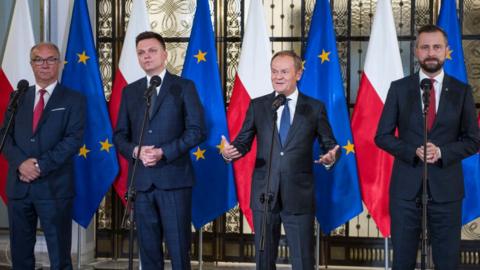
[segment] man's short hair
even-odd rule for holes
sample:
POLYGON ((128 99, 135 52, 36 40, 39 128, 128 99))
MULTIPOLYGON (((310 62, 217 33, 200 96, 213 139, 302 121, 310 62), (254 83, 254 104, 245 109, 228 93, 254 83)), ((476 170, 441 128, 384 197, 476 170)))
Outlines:
POLYGON ((166 44, 162 36, 159 34, 155 32, 151 31, 146 31, 137 35, 136 40, 136 46, 137 46, 139 42, 146 39, 150 39, 152 38, 158 40, 165 51, 166 49, 166 44))
POLYGON ((448 37, 446 32, 440 27, 436 25, 430 24, 426 25, 425 25, 419 28, 417 32, 417 42, 418 40, 418 36, 423 33, 430 33, 441 32, 444 37, 444 39, 447 46, 448 44, 448 37))
POLYGON ((290 57, 294 60, 294 64, 295 70, 296 71, 302 70, 302 59, 292 50, 283 50, 285 51, 280 51, 274 54, 274 55, 271 60, 271 64, 275 58, 280 57, 286 56, 290 57))
POLYGON ((50 49, 54 50, 56 52, 58 59, 60 56, 60 52, 58 47, 56 44, 48 42, 40 42, 32 47, 30 51, 30 57, 31 61, 33 58, 33 54, 34 50, 38 49, 40 47, 47 47, 50 49))

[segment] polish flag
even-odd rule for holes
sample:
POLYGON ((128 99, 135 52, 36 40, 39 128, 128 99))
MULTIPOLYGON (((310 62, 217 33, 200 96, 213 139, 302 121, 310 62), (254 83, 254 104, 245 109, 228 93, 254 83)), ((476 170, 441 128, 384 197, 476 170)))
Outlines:
POLYGON ((376 146, 374 139, 380 117, 391 82, 403 77, 403 71, 393 15, 390 0, 378 0, 377 6, 368 46, 364 68, 359 88, 358 95, 352 118, 352 130, 356 146, 356 151, 361 190, 364 203, 383 236, 386 237, 390 235, 389 192, 390 179, 393 163, 393 157, 376 146))
MULTIPOLYGON (((272 56, 270 43, 264 16, 264 10, 260 0, 252 0, 250 4, 242 46, 239 64, 227 113, 227 121, 230 135, 233 141, 240 131, 248 108, 251 100, 252 99, 271 93, 273 89, 270 78, 270 61, 272 56)), ((255 139, 249 153, 242 158, 233 163, 236 185, 238 201, 242 212, 246 218, 252 229, 253 227, 252 211, 250 208, 250 193, 252 177, 256 155, 257 148, 255 139)))
MULTIPOLYGON (((14 8, 5 48, 0 70, 0 122, 9 121, 3 118, 8 105, 10 94, 20 79, 27 79, 31 85, 35 83, 34 76, 30 64, 30 49, 35 45, 30 12, 28 4, 28 0, 17 0, 14 8)), ((0 196, 6 204, 7 200, 5 191, 8 166, 7 162, 3 156, 0 156, 0 196)))
MULTIPOLYGON (((136 54, 136 47, 135 40, 136 36, 142 32, 150 30, 147 8, 145 4, 145 0, 134 0, 128 26, 126 33, 122 50, 119 61, 118 69, 115 74, 112 91, 109 104, 110 119, 114 128, 116 127, 122 95, 123 88, 127 85, 145 76, 145 72, 141 68, 138 62, 136 54)), ((128 161, 118 153, 118 158, 120 166, 120 171, 113 185, 117 193, 125 205, 125 195, 128 188, 127 184, 128 172, 128 161)))

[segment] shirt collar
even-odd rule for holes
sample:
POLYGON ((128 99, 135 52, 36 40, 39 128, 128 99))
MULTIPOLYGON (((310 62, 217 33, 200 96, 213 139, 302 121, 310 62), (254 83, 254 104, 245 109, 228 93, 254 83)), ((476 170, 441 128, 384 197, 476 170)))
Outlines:
MULTIPOLYGON (((165 75, 166 75, 166 69, 165 69, 159 74, 158 75, 161 79, 161 83, 163 83, 165 75)), ((150 83, 151 78, 155 75, 151 76, 147 75, 146 78, 147 76, 147 85, 151 84, 150 83)))
MULTIPOLYGON (((295 91, 288 96, 286 97, 289 101, 293 101, 296 102, 298 100, 299 92, 297 87, 295 90, 295 91)), ((275 91, 275 98, 278 94, 279 93, 275 91)))
POLYGON ((44 88, 40 87, 37 83, 35 86, 35 93, 37 94, 41 89, 45 89, 49 95, 52 95, 53 90, 54 90, 58 83, 58 81, 55 81, 55 82, 51 84, 44 88))
MULTIPOLYGON (((445 74, 443 68, 442 68, 440 73, 437 76, 433 77, 434 78, 436 83, 443 83, 444 76, 445 74)), ((423 71, 424 70, 420 69, 419 74, 420 83, 423 79, 427 78, 428 79, 432 79, 431 77, 427 76, 423 71)))

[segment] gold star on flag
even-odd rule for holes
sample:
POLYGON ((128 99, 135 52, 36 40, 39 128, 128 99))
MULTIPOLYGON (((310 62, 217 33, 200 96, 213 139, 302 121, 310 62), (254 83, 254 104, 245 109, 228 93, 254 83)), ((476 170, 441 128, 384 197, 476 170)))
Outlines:
POLYGON ((322 53, 319 55, 317 56, 322 59, 321 64, 325 63, 323 62, 325 61, 330 61, 329 56, 331 52, 326 52, 326 51, 322 49, 322 53))
POLYGON ((225 144, 224 140, 221 140, 220 144, 216 145, 216 148, 220 149, 219 150, 219 154, 221 154, 223 152, 225 144))
POLYGON ((88 152, 90 152, 90 150, 86 148, 86 145, 85 144, 80 148, 78 156, 83 156, 86 160, 88 152))
POLYGON ((99 150, 104 151, 105 151, 109 152, 110 148, 114 145, 112 144, 110 144, 108 140, 108 137, 105 141, 101 141, 99 142, 101 145, 101 149, 99 150))
POLYGON ((79 59, 78 58, 78 63, 82 63, 86 65, 87 64, 86 61, 91 57, 87 56, 85 51, 83 51, 82 54, 78 54, 77 52, 77 55, 79 59))
POLYGON ((204 153, 206 152, 206 149, 202 150, 201 151, 200 147, 197 147, 197 149, 194 153, 193 151, 193 154, 196 158, 197 162, 200 159, 205 159, 204 153))
POLYGON ((447 48, 447 52, 446 59, 452 60, 452 56, 453 50, 449 49, 450 48, 447 48))
POLYGON ((351 143, 350 140, 347 140, 347 145, 341 147, 344 148, 346 151, 347 156, 350 153, 355 153, 354 146, 355 145, 351 143))
POLYGON ((203 52, 200 50, 199 49, 198 54, 194 55, 195 58, 197 58, 197 63, 201 63, 199 62, 204 61, 206 62, 206 58, 205 57, 207 53, 208 52, 203 52))

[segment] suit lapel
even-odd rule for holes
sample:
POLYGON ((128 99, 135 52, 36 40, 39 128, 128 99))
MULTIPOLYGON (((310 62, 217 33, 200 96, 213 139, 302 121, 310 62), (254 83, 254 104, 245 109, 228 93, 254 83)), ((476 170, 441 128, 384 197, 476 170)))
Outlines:
POLYGON ((272 130, 269 130, 273 128, 274 128, 273 133, 274 131, 274 136, 275 144, 280 145, 281 145, 278 129, 274 116, 275 114, 276 116, 277 112, 272 111, 272 103, 275 97, 275 91, 268 96, 268 97, 265 102, 263 107, 264 111, 262 112, 264 116, 265 115, 267 123, 268 129, 266 134, 271 134, 272 130))
MULTIPOLYGON (((48 101, 43 111, 40 119, 35 133, 40 129, 43 124, 47 120, 51 110, 60 104, 62 99, 63 93, 63 92, 59 83, 57 83, 57 84, 53 91, 51 96, 48 101)), ((32 110, 32 118, 33 116, 33 108, 32 110)))
POLYGON ((446 108, 449 98, 450 100, 450 95, 451 91, 449 91, 450 80, 449 76, 445 74, 444 77, 442 84, 442 88, 439 103, 439 107, 438 107, 434 123, 433 122, 432 130, 434 129, 437 124, 438 121, 441 121, 442 118, 444 113, 447 113, 446 108))
POLYGON ((307 105, 305 97, 302 93, 299 92, 299 93, 296 106, 292 124, 288 132, 286 141, 284 147, 286 147, 290 141, 294 138, 295 134, 300 128, 304 120, 304 116, 301 112, 302 108, 307 105))
MULTIPOLYGON (((422 94, 420 88, 419 75, 420 74, 416 73, 412 78, 412 82, 411 87, 408 91, 408 98, 409 102, 407 102, 407 106, 411 106, 405 109, 409 112, 408 122, 413 120, 413 125, 416 127, 415 130, 423 130, 423 115, 422 98, 422 94)), ((409 123, 409 127, 412 123, 409 123)))
POLYGON ((155 104, 151 104, 154 106, 150 120, 151 119, 153 119, 160 107, 165 98, 170 90, 170 87, 172 83, 173 77, 167 70, 164 79, 161 85, 159 93, 155 102, 155 104))
POLYGON ((24 99, 20 102, 22 102, 18 110, 17 117, 18 119, 22 119, 22 123, 25 123, 21 126, 25 126, 29 133, 32 133, 33 121, 33 110, 35 98, 35 86, 31 86, 25 94, 24 99))

